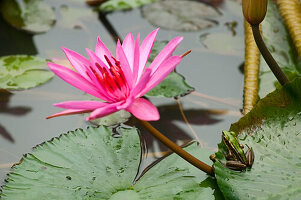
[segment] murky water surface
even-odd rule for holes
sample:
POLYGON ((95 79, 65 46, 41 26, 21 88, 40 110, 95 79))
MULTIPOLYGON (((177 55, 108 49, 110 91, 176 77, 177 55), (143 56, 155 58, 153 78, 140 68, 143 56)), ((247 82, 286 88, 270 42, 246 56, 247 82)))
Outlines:
MULTIPOLYGON (((183 75, 188 83, 196 89, 194 93, 179 99, 190 126, 186 123, 181 114, 177 99, 151 98, 152 102, 158 107, 161 115, 161 120, 152 124, 179 145, 195 139, 193 132, 197 134, 201 141, 201 145, 206 148, 215 149, 220 141, 221 130, 228 129, 231 123, 235 122, 241 117, 240 110, 242 106, 243 82, 243 76, 239 69, 243 61, 243 25, 238 6, 230 1, 226 1, 217 8, 223 14, 218 19, 218 25, 202 31, 182 32, 160 29, 157 40, 169 40, 181 34, 185 39, 176 51, 177 55, 191 49, 192 53, 184 59, 177 68, 177 72, 183 75), (200 35, 221 34, 216 38, 217 44, 213 48, 203 45, 200 35), (230 24, 235 21, 239 24, 235 27, 236 37, 232 37, 232 31, 225 24, 230 24), (226 38, 238 38, 238 49, 236 44, 226 38), (225 42, 221 37, 226 34, 225 42)), ((115 42, 107 28, 102 24, 105 18, 120 37, 124 38, 127 33, 132 31, 135 35, 140 31, 142 38, 152 31, 155 27, 142 17, 140 8, 124 12, 116 12, 108 14, 104 18, 84 4, 77 1, 67 0, 63 2, 58 0, 47 1, 55 8, 57 16, 56 25, 47 33, 35 35, 30 35, 17 31, 9 26, 0 17, 0 56, 15 54, 36 54, 45 58, 51 58, 66 59, 59 47, 63 46, 85 55, 85 48, 94 49, 97 36, 100 35, 105 44, 114 52, 115 42)), ((24 153, 30 153, 34 146, 68 131, 78 128, 85 128, 91 124, 85 122, 82 115, 62 117, 46 120, 45 117, 61 110, 51 105, 61 101, 86 99, 85 94, 56 77, 47 83, 38 87, 23 91, 15 91, 11 94, 1 93, 0 106, 0 183, 1 186, 12 164, 18 162, 24 153)), ((143 132, 148 150, 148 156, 141 166, 143 168, 160 156, 167 150, 147 133, 143 132)))

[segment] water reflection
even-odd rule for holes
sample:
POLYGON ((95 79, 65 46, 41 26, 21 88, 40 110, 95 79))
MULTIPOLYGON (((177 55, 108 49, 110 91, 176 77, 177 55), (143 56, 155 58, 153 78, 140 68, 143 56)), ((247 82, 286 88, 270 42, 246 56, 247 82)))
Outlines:
MULTIPOLYGON (((31 108, 29 107, 22 106, 10 107, 9 104, 9 100, 13 94, 8 91, 4 90, 0 90, 0 113, 3 113, 16 116, 21 116, 26 114, 31 111, 31 108)), ((14 143, 15 141, 14 139, 8 131, 0 123, 0 135, 11 142, 14 143)))

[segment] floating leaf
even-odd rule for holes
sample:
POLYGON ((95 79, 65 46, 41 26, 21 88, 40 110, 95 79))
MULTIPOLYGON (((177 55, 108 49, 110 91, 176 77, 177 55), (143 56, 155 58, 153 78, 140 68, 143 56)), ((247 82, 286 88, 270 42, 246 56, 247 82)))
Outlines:
POLYGON ((158 0, 108 0, 100 5, 100 9, 101 11, 110 12, 120 10, 126 10, 135 8, 140 7, 147 4, 157 1, 158 0))
POLYGON ((1 4, 1 12, 4 19, 13 26, 19 29, 34 33, 46 32, 54 25, 56 17, 52 8, 42 0, 3 0, 1 4))
MULTIPOLYGON (((122 199, 126 200, 147 199, 222 199, 221 191, 219 191, 215 180, 211 178, 175 154, 169 156, 152 167, 142 176, 134 186, 132 183, 138 171, 141 155, 139 137, 135 128, 120 128, 118 132, 122 133, 122 137, 116 138, 112 137, 112 129, 101 127, 97 128, 90 127, 86 130, 79 129, 75 131, 64 134, 59 137, 35 147, 33 153, 24 156, 20 164, 14 166, 13 172, 9 174, 6 185, 2 189, 1 197, 3 200, 12 199, 32 200, 49 199, 58 199, 62 200, 77 199, 113 199, 117 200, 122 199)), ((211 153, 195 144, 186 148, 186 150, 205 162, 209 162, 208 156, 211 153)))
POLYGON ((211 51, 215 53, 226 55, 229 55, 242 56, 242 52, 244 51, 243 40, 244 39, 239 36, 232 36, 234 35, 228 32, 227 34, 223 33, 210 33, 202 34, 200 37, 201 41, 206 48, 211 51))
MULTIPOLYGON (((220 191, 217 186, 215 179, 214 179, 190 164, 174 153, 170 155, 152 167, 139 179, 137 183, 134 187, 135 190, 140 191, 140 195, 141 199, 155 200, 160 199, 182 199, 189 200, 204 199, 208 200, 213 199, 224 199, 220 191)), ((211 152, 198 146, 197 143, 193 143, 193 144, 185 148, 185 150, 199 159, 207 163, 211 163, 209 156, 211 152)))
MULTIPOLYGON (((184 77, 176 72, 171 72, 163 81, 154 88, 147 93, 146 96, 165 97, 169 98, 181 96, 184 96, 188 94, 193 91, 194 91, 194 88, 187 84, 184 77)), ((163 41, 159 42, 160 41, 155 41, 152 51, 149 57, 148 64, 154 60, 157 55, 165 46, 168 42, 167 41, 163 41)))
MULTIPOLYGON (((278 64, 292 80, 296 77, 301 75, 301 63, 295 48, 293 44, 290 36, 281 18, 276 4, 271 0, 270 0, 268 4, 268 8, 267 13, 265 19, 262 23, 262 32, 263 38, 268 48, 278 64), (295 77, 290 75, 295 74, 295 77)), ((262 57, 261 56, 260 67, 260 82, 259 93, 260 97, 264 97, 267 94, 275 89, 275 83, 277 81, 270 69, 262 57)))
POLYGON ((217 25, 215 18, 219 17, 220 15, 217 10, 210 6, 203 3, 193 1, 177 0, 167 0, 165 1, 159 1, 155 3, 146 6, 142 8, 142 13, 145 18, 152 24, 159 27, 179 31, 193 31, 202 30, 217 25))
POLYGON ((12 173, 10 173, 1 195, 2 199, 21 199, 25 200, 56 199, 65 200, 76 199, 108 199, 116 192, 130 189, 138 169, 141 155, 139 139, 136 129, 119 129, 123 133, 121 138, 116 138, 112 137, 112 130, 104 127, 94 128, 91 127, 86 130, 79 129, 44 143, 34 148, 34 152, 23 157, 21 164, 15 166, 12 173))
POLYGON ((170 98, 175 97, 184 96, 188 94, 193 91, 194 91, 194 88, 187 84, 183 76, 175 72, 171 72, 163 81, 154 88, 147 93, 146 96, 165 97, 170 98))
POLYGON ((34 87, 46 82, 53 77, 53 73, 47 70, 46 63, 45 59, 40 58, 35 56, 21 55, 16 55, 12 56, 8 56, 0 57, 0 88, 7 89, 26 89, 34 87))
MULTIPOLYGON (((226 199, 236 200, 237 199, 299 199, 301 195, 301 145, 300 147, 301 139, 301 79, 297 78, 291 83, 286 84, 284 87, 271 93, 257 103, 254 109, 236 123, 231 126, 230 130, 239 133, 239 139, 242 144, 247 144, 254 149, 255 156, 255 160, 252 168, 242 172, 234 171, 224 167, 220 162, 216 162, 214 166, 218 184, 226 199)), ((225 163, 226 161, 223 153, 226 149, 223 144, 220 144, 217 159, 225 163)))

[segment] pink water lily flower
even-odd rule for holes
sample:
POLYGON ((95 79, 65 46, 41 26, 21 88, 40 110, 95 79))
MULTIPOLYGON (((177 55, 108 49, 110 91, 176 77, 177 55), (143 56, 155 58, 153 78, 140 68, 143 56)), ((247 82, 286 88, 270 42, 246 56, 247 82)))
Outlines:
POLYGON ((134 40, 132 33, 129 33, 122 44, 118 40, 116 51, 116 57, 113 57, 111 53, 100 39, 98 38, 95 52, 86 49, 90 60, 89 60, 75 52, 66 48, 62 48, 70 62, 76 71, 71 70, 66 67, 53 63, 47 63, 49 67, 55 74, 68 83, 81 90, 104 101, 70 101, 54 104, 54 106, 67 109, 63 111, 50 116, 48 118, 67 115, 91 112, 90 116, 86 118, 87 121, 102 117, 123 109, 131 113, 139 119, 149 121, 154 121, 160 118, 157 108, 149 101, 141 97, 162 81, 180 62, 183 57, 175 55, 171 56, 177 46, 182 41, 183 37, 177 37, 170 41, 160 53, 156 57, 149 67, 146 67, 147 62, 155 40, 158 30, 156 29, 147 36, 139 47, 139 36, 134 40))

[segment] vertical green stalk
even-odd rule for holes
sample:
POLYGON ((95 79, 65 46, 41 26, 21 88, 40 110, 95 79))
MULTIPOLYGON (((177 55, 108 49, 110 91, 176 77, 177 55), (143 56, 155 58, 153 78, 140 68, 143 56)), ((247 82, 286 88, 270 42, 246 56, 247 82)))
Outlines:
POLYGON ((280 83, 281 85, 285 85, 285 84, 290 81, 288 79, 277 63, 274 59, 269 51, 266 46, 264 42, 260 33, 259 24, 255 24, 257 25, 251 25, 253 33, 254 38, 257 45, 263 57, 273 73, 280 83))

